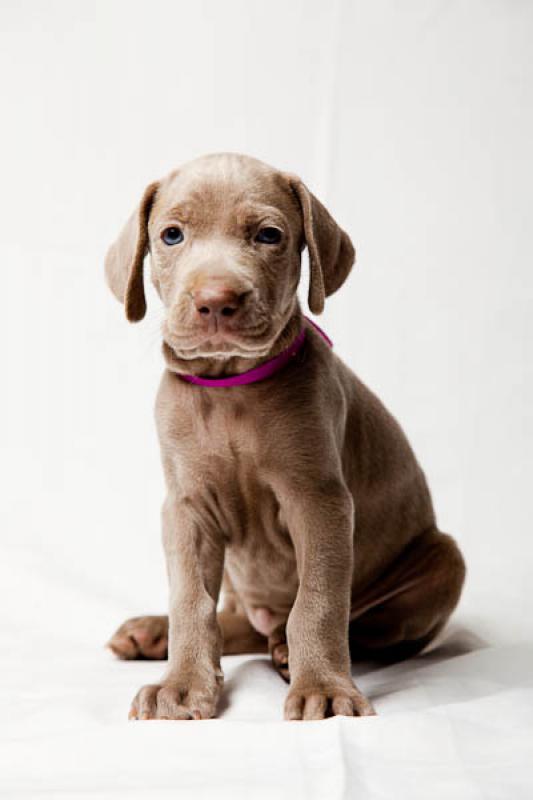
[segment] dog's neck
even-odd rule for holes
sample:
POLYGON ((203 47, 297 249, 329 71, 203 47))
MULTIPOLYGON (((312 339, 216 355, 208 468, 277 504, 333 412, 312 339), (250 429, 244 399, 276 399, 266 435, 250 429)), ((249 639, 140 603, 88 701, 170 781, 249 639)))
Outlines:
POLYGON ((167 342, 163 340, 163 354, 167 369, 178 374, 185 374, 213 378, 220 378, 238 375, 260 366, 266 362, 274 358, 291 345, 302 329, 304 323, 304 319, 300 306, 296 303, 294 310, 282 330, 273 343, 271 348, 265 355, 255 359, 238 356, 232 356, 226 359, 217 358, 201 357, 194 359, 187 359, 179 358, 167 342))

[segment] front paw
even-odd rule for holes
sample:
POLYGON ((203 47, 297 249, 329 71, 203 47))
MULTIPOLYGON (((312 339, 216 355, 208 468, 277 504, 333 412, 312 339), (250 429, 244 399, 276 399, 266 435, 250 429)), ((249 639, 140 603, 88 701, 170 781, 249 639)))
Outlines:
POLYGON ((154 719, 167 720, 194 720, 209 719, 215 716, 217 704, 223 679, 217 676, 211 686, 196 687, 188 682, 177 679, 164 680, 161 683, 142 687, 134 698, 129 714, 129 719, 146 720, 154 719))
POLYGON ((338 715, 351 716, 372 716, 376 713, 370 701, 362 694, 348 677, 339 676, 323 681, 318 680, 298 681, 290 690, 286 699, 284 710, 284 717, 288 720, 319 720, 338 715))

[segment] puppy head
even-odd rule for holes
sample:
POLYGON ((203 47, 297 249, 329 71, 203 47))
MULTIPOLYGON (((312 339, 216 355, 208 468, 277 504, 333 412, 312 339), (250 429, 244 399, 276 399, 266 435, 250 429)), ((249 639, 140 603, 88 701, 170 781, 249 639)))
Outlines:
POLYGON ((179 358, 227 358, 234 356, 256 358, 266 354, 295 310, 303 246, 308 245, 310 266, 309 308, 318 315, 323 309, 325 297, 336 291, 348 276, 356 255, 349 237, 296 176, 282 173, 254 159, 236 154, 217 154, 197 159, 147 187, 138 207, 106 255, 106 277, 113 292, 125 305, 127 318, 132 321, 143 319, 146 309, 143 282, 143 262, 148 251, 151 256, 151 278, 166 308, 163 336, 179 358))

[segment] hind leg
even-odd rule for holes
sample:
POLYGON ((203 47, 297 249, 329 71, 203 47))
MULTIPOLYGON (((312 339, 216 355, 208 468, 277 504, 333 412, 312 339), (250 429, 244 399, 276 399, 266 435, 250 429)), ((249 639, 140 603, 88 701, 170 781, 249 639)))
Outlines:
POLYGON ((397 661, 414 655, 425 647, 444 626, 459 600, 465 577, 465 563, 454 539, 434 529, 414 539, 401 556, 369 590, 354 599, 349 630, 350 649, 353 661, 370 657, 386 661, 397 661))
MULTIPOLYGON (((119 658, 125 660, 166 660, 168 653, 168 616, 142 616, 129 619, 119 627, 106 645, 119 658)), ((255 631, 246 616, 223 610, 218 612, 217 619, 221 629, 223 638, 223 655, 268 652, 268 643, 266 638, 255 631)))
MULTIPOLYGON (((465 576, 465 565, 460 551, 451 537, 438 531, 430 531, 414 540, 384 574, 362 594, 354 598, 349 629, 350 654, 353 660, 373 659, 390 663, 408 658, 421 651, 442 629, 459 600, 465 576)), ((275 630, 269 638, 269 648, 275 668, 284 680, 290 681, 288 664, 289 654, 284 624, 275 630)))
POLYGON ((115 632, 106 645, 118 658, 125 660, 162 660, 167 659, 168 651, 168 616, 159 616, 151 615, 131 618, 122 624, 115 632))
MULTIPOLYGON (((110 648, 117 657, 126 660, 165 660, 168 654, 168 616, 145 616, 129 619, 119 627, 106 646, 110 648)), ((224 606, 216 615, 222 633, 223 643, 223 655, 268 652, 268 640, 252 627, 240 604, 227 575, 225 575, 223 584, 224 596, 224 606)))

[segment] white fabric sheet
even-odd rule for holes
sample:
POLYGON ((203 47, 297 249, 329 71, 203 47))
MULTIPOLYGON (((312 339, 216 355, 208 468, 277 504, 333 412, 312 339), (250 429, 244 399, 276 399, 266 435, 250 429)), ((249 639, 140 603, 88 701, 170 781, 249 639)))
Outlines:
POLYGON ((129 798, 317 798, 421 799, 530 800, 533 792, 533 646, 527 644, 489 647, 456 623, 452 625, 437 648, 410 661, 384 668, 369 664, 353 666, 358 685, 373 699, 379 716, 365 719, 336 718, 320 722, 287 723, 280 718, 286 688, 265 657, 226 657, 223 661, 226 681, 219 719, 205 722, 127 721, 128 702, 142 683, 157 681, 162 671, 162 663, 120 662, 107 653, 64 640, 54 642, 54 651, 31 630, 20 631, 19 652, 3 655, 0 788, 4 797, 129 798))

